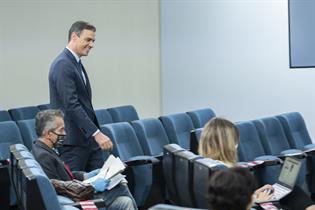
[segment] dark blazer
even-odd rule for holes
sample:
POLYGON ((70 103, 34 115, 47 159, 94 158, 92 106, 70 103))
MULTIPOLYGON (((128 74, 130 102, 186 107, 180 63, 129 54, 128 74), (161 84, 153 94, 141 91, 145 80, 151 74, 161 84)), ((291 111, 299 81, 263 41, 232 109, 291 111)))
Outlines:
MULTIPOLYGON (((64 166, 63 162, 55 151, 39 140, 36 140, 32 147, 32 152, 35 158, 42 168, 49 179, 55 179, 65 181, 70 181, 71 179, 70 175, 69 174, 66 170, 64 166)), ((72 174, 74 175, 75 179, 82 180, 83 180, 83 176, 85 172, 77 171, 73 171, 72 174)))
POLYGON ((66 47, 63 51, 53 62, 50 69, 49 76, 50 104, 53 109, 61 109, 65 115, 64 119, 67 138, 64 144, 68 145, 87 146, 92 137, 92 135, 99 127, 95 113, 92 104, 92 94, 89 80, 84 68, 83 69, 86 79, 86 85, 85 85, 81 72, 80 66, 71 52, 66 47))

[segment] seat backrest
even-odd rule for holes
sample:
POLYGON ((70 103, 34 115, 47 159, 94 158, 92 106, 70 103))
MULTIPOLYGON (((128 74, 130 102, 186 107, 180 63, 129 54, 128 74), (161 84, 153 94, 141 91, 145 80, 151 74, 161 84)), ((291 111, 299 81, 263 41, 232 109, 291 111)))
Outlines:
POLYGON ((208 185, 209 179, 211 175, 214 171, 219 169, 226 168, 226 166, 219 162, 208 158, 200 158, 202 159, 198 159, 194 160, 193 167, 193 191, 192 189, 195 199, 197 209, 198 208, 203 208, 207 209, 209 207, 208 198, 208 185))
POLYGON ((172 202, 177 203, 178 201, 177 194, 175 186, 175 175, 176 173, 174 165, 175 165, 175 161, 174 154, 181 151, 184 151, 185 149, 181 147, 177 144, 168 144, 163 147, 163 157, 162 161, 163 169, 163 173, 167 191, 169 195, 169 198, 172 202))
POLYGON ((135 108, 131 105, 126 105, 124 106, 115 107, 109 108, 107 109, 111 116, 112 116, 113 122, 130 122, 135 120, 139 120, 139 117, 135 108))
POLYGON ((194 207, 195 205, 195 198, 193 193, 193 188, 192 184, 193 180, 193 161, 197 159, 203 158, 189 151, 185 150, 175 153, 174 154, 174 159, 175 157, 174 165, 176 173, 175 174, 175 185, 179 202, 180 205, 190 207, 194 207))
POLYGON ((211 119, 216 116, 213 110, 209 108, 203 108, 205 109, 200 109, 187 112, 187 113, 192 120, 193 124, 195 128, 200 128, 204 127, 205 124, 211 119))
POLYGON ((12 119, 8 111, 4 110, 0 110, 0 122, 5 121, 11 121, 12 119))
POLYGON ((26 106, 28 107, 24 107, 16 108, 8 110, 13 120, 16 121, 30 119, 34 119, 37 113, 40 111, 38 107, 34 106, 26 106))
POLYGON ((303 146, 310 144, 312 144, 312 141, 309 134, 304 120, 301 114, 297 112, 292 112, 290 113, 286 113, 276 116, 280 121, 284 130, 289 143, 292 148, 303 149, 303 146))
POLYGON ((25 186, 22 190, 24 191, 22 196, 23 200, 22 202, 26 208, 30 210, 43 209, 48 209, 61 210, 61 207, 59 203, 57 198, 57 194, 53 186, 50 181, 41 168, 33 167, 29 168, 22 169, 25 182, 25 186))
POLYGON ((24 143, 30 151, 32 148, 33 143, 38 137, 36 133, 35 124, 35 119, 31 119, 27 120, 23 120, 17 121, 17 124, 21 133, 23 140, 24 143))
POLYGON ((21 177, 22 171, 21 170, 20 164, 18 164, 20 160, 27 159, 34 160, 34 157, 23 144, 15 144, 10 146, 10 154, 11 170, 11 174, 13 186, 15 190, 18 200, 21 200, 21 189, 18 187, 22 187, 20 184, 21 177))
POLYGON ((99 109, 95 110, 95 112, 99 125, 108 124, 113 123, 113 121, 112 117, 108 111, 107 109, 99 109))
POLYGON ((190 133, 194 128, 193 124, 188 114, 184 113, 181 113, 177 114, 161 116, 160 118, 167 134, 168 138, 171 144, 172 143, 178 144, 182 147, 186 149, 190 149, 190 133))
POLYGON ((130 158, 135 156, 144 155, 143 151, 139 143, 136 135, 135 132, 130 124, 126 122, 119 122, 121 123, 106 124, 101 126, 101 131, 105 134, 113 141, 114 147, 114 154, 118 156, 124 161, 128 160, 130 158))
POLYGON ((255 158, 259 156, 266 155, 257 130, 253 122, 248 121, 244 121, 242 122, 238 122, 236 123, 236 127, 238 128, 240 135, 240 141, 238 145, 238 160, 241 161, 251 161, 255 160, 255 158))
POLYGON ((144 154, 153 156, 157 155, 161 155, 163 152, 163 146, 170 143, 169 142, 169 141, 166 133, 162 124, 159 120, 154 118, 149 118, 151 119, 147 119, 132 121, 132 126, 134 129, 144 152, 144 154))
POLYGON ((196 154, 198 154, 198 149, 201 135, 203 128, 199 128, 195 129, 191 131, 190 140, 190 151, 196 154))
POLYGON ((278 155, 283 151, 291 148, 288 142, 280 122, 276 117, 266 117, 268 118, 264 118, 257 120, 253 121, 259 134, 265 152, 269 155, 278 155))
POLYGON ((9 146, 13 144, 17 144, 19 143, 21 144, 23 143, 21 134, 15 122, 13 121, 7 121, 3 122, 0 122, 0 143, 8 143, 8 147, 9 146))
POLYGON ((50 109, 50 104, 39 104, 41 105, 37 105, 37 107, 40 111, 50 109))

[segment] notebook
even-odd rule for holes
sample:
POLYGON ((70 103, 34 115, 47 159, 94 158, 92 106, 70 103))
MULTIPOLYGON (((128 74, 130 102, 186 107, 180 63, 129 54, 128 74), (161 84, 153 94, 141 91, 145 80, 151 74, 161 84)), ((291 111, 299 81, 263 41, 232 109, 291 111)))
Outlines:
POLYGON ((301 160, 291 157, 286 157, 286 158, 282 167, 278 180, 273 186, 274 190, 272 199, 262 201, 258 201, 255 203, 262 203, 267 202, 278 201, 282 198, 289 194, 293 189, 300 171, 301 165, 301 160))

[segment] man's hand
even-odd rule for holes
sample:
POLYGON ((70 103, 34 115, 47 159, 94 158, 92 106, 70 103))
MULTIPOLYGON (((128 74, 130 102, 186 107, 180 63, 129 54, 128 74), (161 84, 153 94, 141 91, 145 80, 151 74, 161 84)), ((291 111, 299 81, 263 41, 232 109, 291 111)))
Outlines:
POLYGON ((91 183, 91 184, 94 188, 96 193, 97 192, 104 192, 105 190, 108 186, 110 182, 110 181, 106 179, 102 179, 100 178, 91 183))
POLYGON ((84 180, 87 179, 88 179, 95 176, 100 172, 100 168, 96 169, 87 173, 84 174, 84 180))
POLYGON ((102 150, 111 150, 113 147, 113 145, 109 137, 108 137, 101 132, 99 132, 94 136, 95 140, 98 144, 102 150))

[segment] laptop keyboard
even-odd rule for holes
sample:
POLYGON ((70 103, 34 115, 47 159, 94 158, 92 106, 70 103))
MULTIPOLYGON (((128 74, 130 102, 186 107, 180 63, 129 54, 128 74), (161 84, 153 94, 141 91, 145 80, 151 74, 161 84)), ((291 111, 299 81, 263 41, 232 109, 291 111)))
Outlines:
POLYGON ((273 185, 274 191, 273 199, 277 199, 278 200, 282 198, 284 196, 291 192, 291 189, 288 188, 277 183, 276 183, 273 185))

